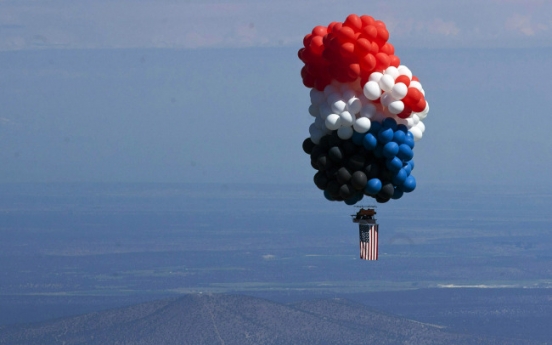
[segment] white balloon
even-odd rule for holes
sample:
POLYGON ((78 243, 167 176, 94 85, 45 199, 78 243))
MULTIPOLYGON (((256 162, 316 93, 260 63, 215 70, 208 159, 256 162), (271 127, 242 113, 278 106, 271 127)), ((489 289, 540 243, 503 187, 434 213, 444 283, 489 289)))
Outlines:
POLYGON ((417 81, 411 81, 409 85, 409 87, 412 87, 418 89, 420 92, 422 89, 422 84, 417 81))
POLYGON ((423 134, 419 128, 415 126, 415 127, 410 128, 409 130, 412 134, 415 142, 421 139, 423 135, 423 134))
POLYGON ((335 114, 329 114, 325 120, 325 126, 330 130, 336 130, 341 127, 341 118, 339 115, 335 114))
POLYGON ((309 113, 312 116, 318 116, 320 111, 318 106, 313 104, 311 104, 308 109, 309 113))
POLYGON ((396 100, 392 97, 391 93, 387 93, 387 92, 383 94, 381 98, 381 103, 384 107, 388 107, 391 102, 395 101, 396 100))
POLYGON ((333 85, 330 84, 325 87, 323 92, 326 97, 327 97, 332 93, 338 93, 339 91, 339 89, 333 85))
POLYGON ((425 96, 425 90, 423 88, 420 90, 423 95, 425 96))
POLYGON ((325 97, 324 93, 313 88, 312 90, 311 88, 310 95, 311 103, 314 105, 319 105, 323 102, 325 101, 325 97))
POLYGON ((372 72, 369 77, 369 81, 376 81, 374 82, 378 83, 383 75, 382 73, 378 72, 372 72))
POLYGON ((345 94, 347 92, 352 91, 352 86, 347 83, 345 83, 341 85, 339 89, 341 94, 345 94))
POLYGON ((342 92, 343 97, 343 100, 348 101, 351 99, 356 97, 355 91, 349 89, 349 90, 342 92))
POLYGON ((397 68, 393 66, 389 66, 384 72, 385 75, 389 75, 393 77, 393 79, 395 79, 399 76, 399 72, 397 68))
POLYGON ((351 126, 353 125, 355 121, 355 117, 350 113, 348 111, 344 111, 339 115, 341 119, 341 123, 340 121, 341 126, 351 126))
POLYGON ((327 116, 333 113, 331 107, 325 102, 321 104, 320 103, 319 110, 320 116, 324 119, 326 119, 327 116))
POLYGON ((396 117, 395 119, 397 123, 397 125, 403 124, 401 125, 407 126, 408 123, 406 119, 404 119, 396 117))
POLYGON ((418 127, 423 134, 425 131, 425 124, 421 121, 416 125, 417 129, 418 127))
POLYGON ((363 92, 364 96, 369 100, 374 100, 378 99, 381 95, 382 90, 381 89, 378 83, 374 81, 369 81, 364 85, 363 92))
POLYGON ((341 94, 337 92, 332 93, 328 94, 326 100, 329 105, 330 105, 340 100, 342 100, 341 94))
POLYGON ((408 129, 410 129, 414 127, 415 126, 414 121, 412 117, 409 117, 406 119, 407 123, 406 125, 408 129))
POLYGON ((311 140, 314 144, 319 144, 320 140, 326 133, 318 129, 314 123, 312 124, 311 124, 309 128, 309 132, 311 140))
POLYGON ((351 138, 353 134, 353 128, 349 126, 344 126, 346 127, 340 127, 337 131, 337 136, 343 140, 346 140, 351 138))
POLYGON ((362 105, 361 100, 355 97, 350 99, 349 100, 347 103, 347 107, 348 111, 352 114, 358 114, 360 111, 362 107, 362 105))
POLYGON ((360 111, 360 116, 362 117, 371 118, 376 114, 377 110, 376 106, 374 104, 370 103, 368 103, 363 106, 360 111))
POLYGON ((414 126, 415 126, 420 122, 420 118, 417 116, 419 115, 413 114, 412 113, 411 117, 413 120, 414 126))
POLYGON ((417 114, 421 121, 422 120, 426 118, 429 111, 429 104, 426 100, 426 107, 422 112, 418 113, 417 114))
POLYGON ((391 75, 387 74, 384 74, 380 80, 378 84, 382 90, 386 92, 391 90, 395 84, 394 79, 391 75))
POLYGON ((381 122, 380 123, 387 117, 383 112, 379 112, 379 110, 371 119, 371 121, 377 122, 381 122))
POLYGON ((394 98, 398 100, 402 100, 406 95, 408 91, 408 87, 403 83, 401 81, 393 86, 391 93, 393 97, 394 98))
POLYGON ((398 68, 399 75, 406 75, 411 80, 413 75, 409 68, 404 65, 400 65, 398 68))
POLYGON ((404 104, 403 102, 399 100, 394 100, 396 101, 392 101, 388 106, 388 109, 391 114, 396 115, 400 113, 404 110, 404 104))
POLYGON ((335 102, 330 104, 330 106, 332 110, 333 113, 335 113, 339 114, 346 110, 347 106, 347 102, 346 104, 343 100, 339 100, 335 102))
POLYGON ((371 120, 365 117, 360 117, 362 118, 357 119, 354 124, 353 127, 354 130, 359 133, 364 133, 368 132, 371 127, 371 120))
POLYGON ((323 131, 327 130, 326 129, 325 122, 326 121, 319 116, 316 116, 315 119, 314 123, 318 129, 319 129, 323 131))

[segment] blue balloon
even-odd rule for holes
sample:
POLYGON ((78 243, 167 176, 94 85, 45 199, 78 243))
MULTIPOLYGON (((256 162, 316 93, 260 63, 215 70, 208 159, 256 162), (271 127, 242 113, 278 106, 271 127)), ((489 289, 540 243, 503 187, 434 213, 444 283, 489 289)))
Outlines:
POLYGON ((397 126, 397 131, 401 131, 402 132, 406 135, 406 134, 408 131, 408 127, 406 126, 407 125, 401 124, 397 126))
POLYGON ((386 165, 387 167, 390 171, 395 173, 399 171, 402 167, 402 162, 398 157, 394 157, 394 158, 386 160, 386 165))
POLYGON ((324 192, 323 193, 325 198, 330 201, 334 201, 334 200, 329 191, 328 190, 324 190, 324 192))
POLYGON ((354 131, 353 134, 352 139, 353 143, 359 146, 363 145, 363 141, 365 134, 366 133, 361 133, 354 131))
POLYGON ((393 141, 399 145, 404 143, 406 136, 406 135, 403 131, 399 130, 398 130, 394 132, 393 141))
POLYGON ((397 128, 397 124, 396 121, 392 118, 387 118, 383 121, 382 126, 385 128, 391 128, 394 132, 397 128))
POLYGON ((413 160, 408 161, 407 163, 410 167, 411 172, 413 170, 414 170, 415 165, 413 160))
POLYGON ((383 148, 382 153, 384 157, 391 159, 397 155, 399 151, 399 145, 396 143, 392 141, 391 141, 387 143, 386 143, 383 148))
POLYGON ((409 132, 408 132, 405 138, 404 143, 405 144, 409 146, 412 150, 414 148, 415 144, 414 140, 411 133, 409 132))
POLYGON ((403 190, 399 188, 396 188, 395 187, 394 192, 391 198, 395 200, 400 199, 403 195, 404 194, 403 190))
POLYGON ((393 185, 397 186, 401 186, 409 175, 405 170, 404 168, 401 168, 395 175, 392 180, 393 185))
POLYGON ((416 181, 413 175, 411 175, 407 177, 402 186, 402 190, 407 193, 412 192, 416 187, 416 181))
POLYGON ((414 155, 413 150, 406 144, 400 144, 402 145, 398 146, 398 153, 396 154, 398 158, 405 162, 412 160, 412 159, 414 155))
POLYGON ((362 143, 363 146, 368 150, 373 150, 376 148, 377 144, 377 140, 375 136, 371 133, 367 133, 364 137, 362 143))
POLYGON ((369 180, 368 180, 367 184, 365 188, 365 193, 370 195, 374 195, 378 193, 381 189, 382 187, 382 181, 377 178, 373 178, 369 180))
POLYGON ((411 174, 412 169, 410 165, 411 164, 405 163, 404 162, 402 170, 404 170, 407 174, 407 176, 411 174))
POLYGON ((378 135, 377 137, 379 142, 380 142, 383 144, 385 144, 389 142, 393 139, 394 132, 393 129, 389 128, 386 128, 382 127, 378 133, 378 135))
POLYGON ((374 134, 372 135, 377 135, 377 134, 381 128, 381 123, 374 121, 371 122, 371 126, 369 132, 370 133, 374 134))

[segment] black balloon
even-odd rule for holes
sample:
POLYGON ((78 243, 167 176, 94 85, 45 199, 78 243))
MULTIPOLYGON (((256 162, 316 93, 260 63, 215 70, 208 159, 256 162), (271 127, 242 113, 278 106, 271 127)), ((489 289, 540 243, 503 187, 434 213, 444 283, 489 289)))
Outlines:
POLYGON ((358 154, 354 154, 354 155, 350 157, 347 161, 346 166, 352 171, 357 171, 362 170, 364 166, 366 161, 364 157, 358 154))
POLYGON ((336 176, 337 180, 340 184, 344 184, 349 182, 352 176, 350 172, 347 168, 343 167, 342 166, 337 172, 336 176))
POLYGON ((334 146, 330 148, 328 152, 328 155, 333 162, 337 163, 341 163, 343 160, 344 156, 342 151, 340 147, 338 146, 334 146))
POLYGON ((325 190, 327 187, 329 181, 324 172, 319 171, 319 172, 314 175, 314 182, 317 187, 322 190, 325 190))
POLYGON ((350 140, 346 140, 348 141, 344 141, 341 146, 345 153, 345 155, 349 156, 353 155, 356 151, 357 150, 357 146, 350 140))
POLYGON ((341 185, 335 180, 329 180, 328 184, 326 189, 334 199, 335 199, 340 196, 339 192, 341 185))
POLYGON ((340 186, 339 194, 344 200, 347 199, 348 199, 354 195, 356 191, 350 184, 344 184, 340 186))
POLYGON ((377 178, 379 175, 380 169, 378 164, 376 163, 371 163, 364 168, 364 171, 366 175, 368 180, 373 178, 377 178))
POLYGON ((323 154, 319 156, 316 162, 319 167, 320 170, 325 170, 331 168, 333 164, 326 154, 323 154))
POLYGON ((382 180, 382 189, 378 192, 377 197, 381 198, 382 199, 390 199, 394 193, 394 187, 392 183, 390 182, 383 182, 382 180))
POLYGON ((310 138, 306 138, 303 142, 302 147, 305 153, 306 153, 310 155, 311 154, 313 149, 316 145, 314 144, 310 138))
POLYGON ((328 136, 326 135, 321 138, 318 145, 322 148, 327 150, 330 146, 330 136, 328 136))
POLYGON ((366 174, 361 171, 357 171, 355 172, 354 172, 351 178, 351 183, 354 188, 359 191, 363 190, 366 186, 367 180, 366 174))

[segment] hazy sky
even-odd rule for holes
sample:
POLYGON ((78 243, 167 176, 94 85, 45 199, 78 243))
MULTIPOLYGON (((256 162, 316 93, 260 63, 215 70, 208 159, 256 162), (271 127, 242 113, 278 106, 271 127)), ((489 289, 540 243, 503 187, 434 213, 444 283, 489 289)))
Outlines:
POLYGON ((381 1, 337 1, 319 0, 296 1, 292 0, 256 1, 221 0, 217 1, 121 0, 117 1, 105 0, 84 1, 80 0, 1 0, 0 5, 0 50, 32 49, 48 47, 55 48, 90 48, 167 47, 176 48, 266 46, 297 45, 304 34, 316 25, 344 19, 349 13, 367 13, 386 22, 392 34, 392 40, 401 46, 454 47, 503 47, 550 46, 552 42, 552 2, 544 0, 498 0, 428 1, 391 0, 381 1))
POLYGON ((14 1, 0 0, 0 181, 243 182, 289 182, 310 183, 313 172, 300 146, 310 124, 308 90, 302 86, 299 74, 301 64, 295 55, 303 36, 316 25, 344 19, 350 13, 365 13, 386 21, 398 55, 422 80, 431 108, 424 137, 415 147, 416 176, 422 183, 451 181, 549 185, 552 145, 549 139, 552 108, 549 100, 552 75, 552 1, 370 1, 194 1, 14 1))

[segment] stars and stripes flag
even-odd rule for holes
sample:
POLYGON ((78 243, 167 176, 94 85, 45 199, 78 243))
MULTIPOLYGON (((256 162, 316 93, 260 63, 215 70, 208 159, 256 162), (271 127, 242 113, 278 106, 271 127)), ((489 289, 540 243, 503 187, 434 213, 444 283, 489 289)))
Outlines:
POLYGON ((378 224, 359 224, 360 244, 360 259, 367 260, 377 260, 378 256, 378 224))

